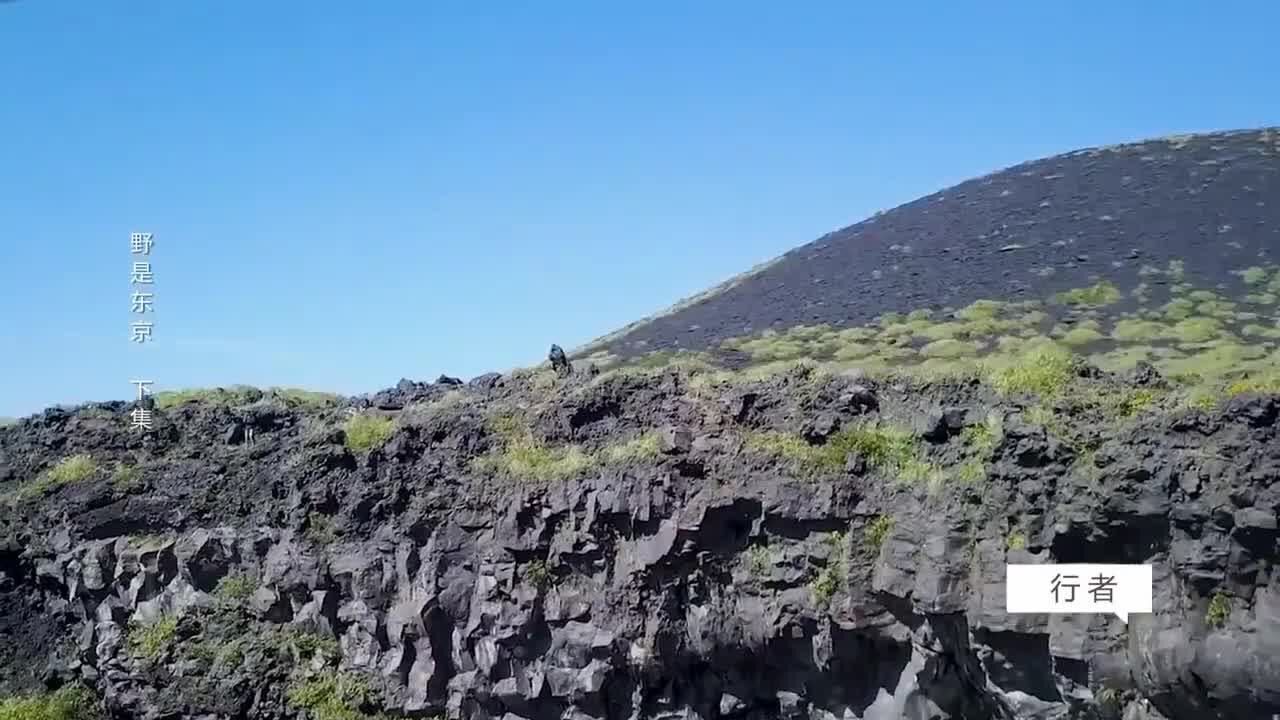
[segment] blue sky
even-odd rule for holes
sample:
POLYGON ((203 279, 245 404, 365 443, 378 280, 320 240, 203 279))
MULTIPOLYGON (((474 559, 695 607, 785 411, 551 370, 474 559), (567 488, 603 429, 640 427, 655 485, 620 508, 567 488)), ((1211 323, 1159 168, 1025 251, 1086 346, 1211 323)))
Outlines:
POLYGON ((101 3, 21 0, 0 5, 0 269, 1 415, 24 415, 56 403, 129 398, 132 378, 152 379, 157 389, 242 383, 360 392, 445 372, 465 377, 539 361, 551 342, 573 347, 823 234, 969 177, 1050 153, 1156 135, 1280 123, 1274 44, 1280 9, 1274 2, 1057 3, 695 3, 513 3, 221 1, 101 3), (129 344, 129 232, 154 232, 155 340, 145 348, 129 344))

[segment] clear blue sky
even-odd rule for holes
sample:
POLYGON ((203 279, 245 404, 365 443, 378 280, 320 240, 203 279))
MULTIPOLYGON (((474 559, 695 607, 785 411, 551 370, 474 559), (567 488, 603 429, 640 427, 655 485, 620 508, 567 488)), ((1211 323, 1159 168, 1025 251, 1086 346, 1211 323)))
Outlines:
POLYGON ((344 2, 69 2, 23 0, 0 4, 0 318, 0 415, 24 415, 56 403, 129 398, 131 378, 153 379, 157 389, 243 383, 361 392, 445 372, 465 377, 540 361, 551 341, 573 347, 822 234, 958 181, 1041 155, 1155 135, 1280 123, 1275 41, 1280 9, 1272 0, 1203 2, 775 3, 734 2, 546 3, 344 2), (134 229, 155 233, 155 341, 143 349, 129 343, 129 233, 134 229))

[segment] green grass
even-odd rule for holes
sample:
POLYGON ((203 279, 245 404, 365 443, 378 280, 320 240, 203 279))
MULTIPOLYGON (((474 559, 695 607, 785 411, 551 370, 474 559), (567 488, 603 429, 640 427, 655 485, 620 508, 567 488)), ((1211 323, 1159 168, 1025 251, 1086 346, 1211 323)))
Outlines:
POLYGON ((539 590, 545 589, 550 585, 552 578, 551 572, 545 562, 541 559, 537 559, 525 564, 520 570, 520 574, 523 580, 539 590))
POLYGON ((1065 437, 1067 429, 1066 421, 1056 413, 1054 409, 1043 404, 1036 404, 1026 408, 1023 414, 1025 420, 1031 424, 1043 426, 1049 434, 1061 439, 1065 437))
POLYGON ((907 429, 885 424, 865 424, 846 429, 831 437, 823 448, 823 464, 834 467, 843 467, 847 453, 856 453, 865 459, 870 466, 890 472, 900 471, 917 462, 920 449, 915 433, 907 429))
POLYGON ((1060 394, 1068 387, 1076 371, 1077 361, 1072 354, 1053 345, 1042 344, 1031 348, 1008 365, 995 369, 990 376, 990 381, 997 391, 1004 395, 1027 393, 1050 397, 1060 394))
POLYGON ((97 469, 95 461, 88 454, 79 454, 65 458, 45 473, 47 480, 53 487, 82 481, 88 479, 97 469))
POLYGON ((1158 401, 1160 394, 1149 388, 1124 389, 1108 396, 1108 403, 1110 411, 1120 418, 1131 418, 1148 409, 1158 401))
POLYGON ((1102 307, 1119 301, 1122 296, 1119 290, 1112 284, 1104 280, 1092 286, 1074 289, 1053 295, 1053 301, 1060 304, 1083 308, 1092 307, 1102 307))
POLYGON ((985 418, 983 422, 965 427, 960 434, 961 441, 971 454, 984 459, 994 451, 1003 436, 1003 421, 1000 414, 992 412, 985 418))
POLYGON ((989 467, 987 463, 975 458, 971 458, 962 462, 955 468, 954 473, 955 479, 964 484, 971 484, 979 482, 986 479, 989 467))
POLYGON ((1239 379, 1227 385, 1225 392, 1228 397, 1233 397, 1244 394, 1280 395, 1280 375, 1268 374, 1263 376, 1239 379))
POLYGON ((189 403, 199 403, 226 406, 248 404, 258 397, 261 391, 250 386, 237 385, 227 388, 193 388, 171 391, 157 392, 152 396, 157 409, 165 410, 189 403))
POLYGON ((1211 317, 1187 317, 1174 325, 1169 334, 1171 338, 1179 342, 1188 343, 1206 342, 1220 337, 1224 329, 1221 321, 1211 317))
POLYGON ((1111 338, 1122 343, 1141 342, 1150 342, 1164 337, 1168 332, 1167 326, 1161 323, 1148 320, 1125 318, 1117 321, 1113 327, 1111 333, 1111 338))
POLYGON ((294 680, 286 691, 286 698, 290 706, 299 710, 306 710, 314 720, 359 720, 368 717, 362 710, 374 697, 366 679, 354 674, 329 670, 310 678, 294 680))
POLYGON ((276 631, 275 641, 279 648, 294 658, 299 662, 306 663, 317 657, 326 662, 339 660, 341 654, 340 647, 336 638, 309 629, 305 629, 294 626, 288 626, 276 631))
POLYGON ((845 534, 841 532, 834 532, 827 535, 826 540, 831 549, 829 558, 825 566, 808 585, 816 606, 826 608, 836 593, 845 587, 848 571, 848 560, 845 545, 845 534))
POLYGON ((775 432, 753 433, 745 437, 748 449, 788 461, 809 474, 834 473, 843 470, 848 454, 855 453, 864 459, 869 466, 897 476, 905 481, 924 479, 933 467, 919 457, 920 449, 915 434, 909 430, 889 425, 868 423, 843 430, 832 436, 823 445, 811 445, 798 435, 775 432))
POLYGON ((230 671, 244 663, 244 649, 245 641, 241 639, 225 639, 206 638, 185 647, 187 656, 200 660, 210 666, 219 666, 230 671))
POLYGON ((395 423, 393 419, 382 416, 370 414, 361 414, 350 417, 344 424, 345 446, 351 451, 357 453, 364 453, 380 447, 395 433, 395 423))
POLYGON ((90 691, 80 686, 66 686, 52 693, 33 694, 4 698, 0 699, 0 720, 90 720, 100 716, 96 709, 94 699, 90 691))
POLYGON ((37 477, 21 486, 15 493, 15 497, 20 500, 36 497, 55 489, 70 484, 83 482, 89 479, 97 472, 98 466, 89 454, 77 454, 65 458, 46 470, 37 477))
POLYGON ((312 391, 296 388, 272 388, 267 393, 279 398, 291 407, 302 409, 314 409, 337 406, 342 400, 342 396, 336 394, 317 391, 312 391))
POLYGON ((759 578, 769 573, 774 561, 771 549, 766 544, 758 544, 748 547, 744 554, 746 567, 753 578, 759 578))
POLYGON ((341 401, 341 396, 330 393, 311 391, 296 388, 276 387, 261 389, 245 385, 236 385, 225 388, 194 388, 154 393, 153 398, 157 409, 168 409, 189 403, 199 403, 218 406, 233 406, 249 404, 260 399, 278 399, 293 409, 316 409, 335 406, 341 401))
POLYGON ((134 466, 125 464, 121 464, 116 469, 112 476, 111 481, 113 487, 117 492, 126 493, 138 488, 142 485, 142 474, 140 470, 134 466))
POLYGON ((656 460, 661 454, 660 439, 659 434, 655 431, 647 431, 632 439, 623 443, 607 446, 600 453, 600 459, 607 464, 622 465, 656 460))
POLYGON ((1099 690, 1095 697, 1098 704, 1112 714, 1118 714, 1122 708, 1122 697, 1120 691, 1114 688, 1104 687, 1099 690))
POLYGON ((1206 624, 1213 628, 1220 628, 1224 626, 1230 615, 1231 610, 1231 606, 1229 597, 1222 593, 1216 593, 1211 600, 1206 611, 1205 620, 1206 624))
POLYGON ((317 511, 308 513, 304 537, 309 541, 317 545, 328 545, 337 541, 339 534, 337 526, 333 518, 317 511))
POLYGON ((548 482, 577 476, 596 466, 597 459, 577 446, 557 447, 549 446, 533 436, 530 429, 513 416, 500 416, 490 420, 490 429, 501 441, 501 448, 472 461, 472 468, 480 472, 505 475, 520 479, 548 482))
POLYGON ((149 623, 134 623, 130 625, 128 633, 128 646, 133 656, 154 660, 158 659, 172 644, 176 636, 177 626, 177 618, 171 615, 165 615, 149 623))
POLYGON ((1106 338, 1096 327, 1096 322, 1092 326, 1084 325, 1075 327, 1063 333, 1060 339, 1062 343, 1071 347, 1075 347, 1087 345, 1099 342, 1106 338))
POLYGON ((874 553, 878 553, 884 542, 892 531, 895 522, 893 517, 888 515, 878 515, 864 527, 864 539, 867 547, 871 549, 874 553))
POLYGON ((976 343, 952 339, 940 339, 927 344, 919 350, 921 355, 928 358, 948 358, 971 357, 978 355, 979 348, 976 343))
POLYGON ((219 581, 214 591, 215 597, 226 602, 236 603, 248 600, 257 588, 256 582, 248 575, 241 573, 224 576, 219 581))
POLYGON ((1240 271, 1240 278, 1244 279, 1244 284, 1261 284, 1267 280, 1267 272, 1266 268, 1258 268, 1257 264, 1251 268, 1246 268, 1240 271))

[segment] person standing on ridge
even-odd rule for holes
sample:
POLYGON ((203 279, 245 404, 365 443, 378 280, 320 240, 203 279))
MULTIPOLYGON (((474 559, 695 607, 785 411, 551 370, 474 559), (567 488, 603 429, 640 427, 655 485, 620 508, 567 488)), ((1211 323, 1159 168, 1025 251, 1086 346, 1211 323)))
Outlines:
POLYGON ((559 377, 566 377, 572 373, 572 366, 567 356, 561 347, 552 343, 548 357, 553 368, 559 377))

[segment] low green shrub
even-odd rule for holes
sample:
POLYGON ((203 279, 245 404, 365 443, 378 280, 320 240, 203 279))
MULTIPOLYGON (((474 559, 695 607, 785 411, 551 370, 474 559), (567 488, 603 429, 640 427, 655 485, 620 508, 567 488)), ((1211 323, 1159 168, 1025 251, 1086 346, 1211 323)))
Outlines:
POLYGON ((345 422, 343 427, 346 447, 353 452, 362 453, 381 447, 395 432, 395 422, 392 418, 371 414, 359 414, 351 417, 345 422))

